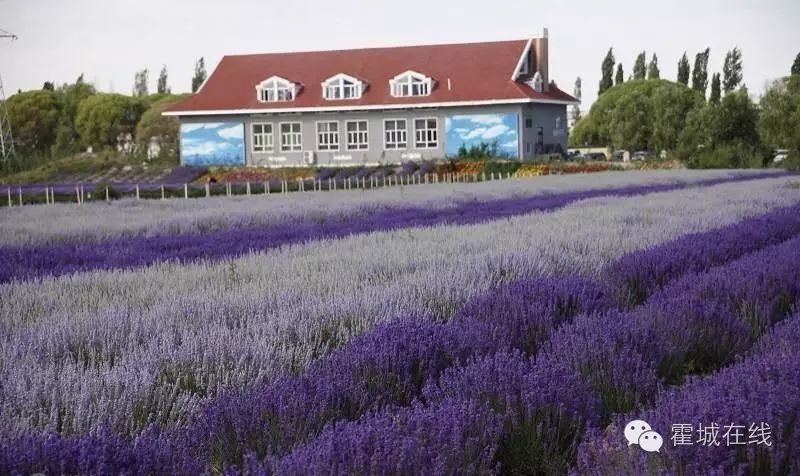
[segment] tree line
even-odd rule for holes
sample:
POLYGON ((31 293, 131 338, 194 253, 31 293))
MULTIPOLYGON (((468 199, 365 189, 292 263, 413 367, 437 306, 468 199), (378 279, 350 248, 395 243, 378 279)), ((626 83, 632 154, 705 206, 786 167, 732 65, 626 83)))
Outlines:
MULTIPOLYGON (((148 88, 149 70, 143 69, 135 73, 131 95, 100 92, 81 75, 72 83, 66 83, 59 86, 50 81, 45 82, 41 90, 20 91, 7 99, 6 104, 19 158, 15 163, 0 164, 6 171, 21 170, 46 160, 68 156, 89 148, 96 150, 116 147, 121 144, 127 145, 126 152, 144 152, 152 138, 158 139, 161 156, 176 158, 179 122, 176 118, 160 115, 167 107, 184 98, 186 94, 172 94, 168 81, 168 69, 163 65, 157 79, 155 92, 151 94, 148 88)), ((192 92, 196 92, 207 77, 203 58, 199 58, 195 64, 191 85, 192 92)))
POLYGON ((642 52, 636 57, 632 73, 626 80, 622 64, 617 64, 611 47, 603 60, 597 100, 586 117, 578 117, 570 137, 571 146, 596 145, 628 150, 666 151, 671 155, 697 167, 748 167, 768 165, 775 149, 788 149, 796 162, 800 163, 800 53, 788 70, 789 75, 773 82, 757 103, 752 100, 744 83, 742 50, 736 47, 726 53, 722 71, 709 74, 710 49, 706 48, 695 55, 693 68, 686 53, 679 59, 676 81, 661 80, 657 55, 653 54, 648 64, 646 53, 642 52))

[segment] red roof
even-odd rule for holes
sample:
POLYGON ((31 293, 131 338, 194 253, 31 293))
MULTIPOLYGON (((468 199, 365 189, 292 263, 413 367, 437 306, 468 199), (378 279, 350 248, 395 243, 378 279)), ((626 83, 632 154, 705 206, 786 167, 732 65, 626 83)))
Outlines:
POLYGON ((522 82, 514 81, 511 77, 526 47, 528 40, 378 48, 346 50, 225 56, 199 92, 169 108, 171 112, 281 109, 371 106, 460 102, 517 100, 576 101, 573 97, 553 86, 546 92, 538 93, 522 82), (422 97, 393 97, 390 93, 389 80, 409 69, 430 77, 437 82, 430 95, 422 97), (367 87, 360 99, 328 100, 323 98, 321 83, 340 72, 367 81, 367 87), (272 76, 278 76, 303 86, 294 101, 263 103, 257 99, 256 85, 272 76))

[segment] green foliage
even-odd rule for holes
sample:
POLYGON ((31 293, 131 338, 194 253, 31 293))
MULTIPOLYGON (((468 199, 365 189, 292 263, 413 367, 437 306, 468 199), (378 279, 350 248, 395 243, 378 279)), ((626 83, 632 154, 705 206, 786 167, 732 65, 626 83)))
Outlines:
POLYGON ((633 70, 633 80, 642 80, 646 79, 646 54, 643 50, 636 58, 633 70))
POLYGON ((665 80, 646 80, 629 82, 614 87, 596 101, 589 112, 573 129, 571 135, 574 144, 588 144, 596 146, 611 146, 630 150, 651 149, 657 150, 664 149, 671 150, 676 147, 686 117, 692 109, 703 103, 702 97, 696 92, 682 85, 665 80))
POLYGON ((179 120, 175 117, 161 115, 169 106, 185 98, 188 95, 165 95, 153 103, 142 115, 136 127, 135 134, 136 143, 141 148, 146 148, 153 137, 157 137, 161 148, 161 157, 173 158, 177 158, 177 153, 179 137, 179 120))
POLYGON ((167 84, 168 76, 166 65, 163 65, 158 78, 157 87, 157 94, 170 94, 170 90, 167 84))
POLYGON ((204 64, 204 58, 200 57, 196 63, 195 68, 194 75, 192 79, 191 90, 194 94, 200 87, 206 79, 206 72, 204 64))
POLYGON ((483 167, 482 172, 488 175, 492 173, 505 175, 509 174, 514 174, 520 166, 520 162, 516 161, 487 161, 483 167))
POLYGON ((709 98, 709 102, 713 104, 719 104, 721 97, 720 77, 719 73, 714 73, 712 76, 711 89, 709 98))
POLYGON ((800 75, 795 75, 775 82, 767 89, 761 98, 760 105, 760 113, 758 127, 760 134, 765 143, 774 148, 788 149, 796 155, 800 154, 800 75))
POLYGON ((703 169, 742 168, 757 168, 763 166, 765 157, 763 150, 759 147, 739 142, 735 143, 722 144, 712 148, 700 151, 694 155, 688 163, 689 167, 703 169))
POLYGON ((688 58, 685 51, 678 64, 678 69, 677 82, 686 86, 688 86, 689 79, 690 75, 690 66, 688 58))
POLYGON ((458 149, 456 157, 460 159, 478 159, 499 158, 506 157, 508 154, 500 150, 497 141, 494 141, 490 143, 482 142, 478 144, 474 144, 467 148, 463 143, 458 149))
POLYGON ((800 75, 800 53, 798 53, 793 64, 791 68, 791 75, 800 75))
POLYGON ((736 89, 741 84, 743 77, 742 68, 742 55, 741 50, 737 47, 726 54, 723 70, 723 74, 724 76, 722 85, 723 89, 726 94, 736 89))
POLYGON ((96 201, 105 200, 107 194, 109 200, 121 198, 121 193, 115 189, 112 185, 108 184, 98 184, 91 193, 92 199, 96 201))
POLYGON ((76 152, 78 147, 78 135, 75 125, 75 121, 79 105, 87 98, 96 94, 96 90, 94 86, 83 81, 83 75, 79 76, 74 84, 64 84, 57 91, 61 103, 63 107, 62 112, 56 132, 56 140, 53 150, 54 155, 59 156, 63 156, 76 152))
POLYGON ((647 75, 647 79, 660 79, 660 72, 658 64, 658 59, 656 54, 654 53, 648 67, 647 75))
POLYGON ((42 89, 51 91, 55 91, 55 87, 54 83, 49 81, 45 81, 43 85, 42 89))
POLYGON ((55 92, 47 89, 29 91, 16 94, 8 98, 6 102, 9 121, 13 128, 15 143, 21 156, 48 151, 56 139, 56 129, 61 113, 61 105, 55 92))
POLYGON ((619 85, 623 83, 624 83, 624 74, 623 67, 622 63, 621 63, 617 65, 617 67, 615 79, 615 85, 619 85))
POLYGON ((135 75, 133 90, 133 96, 139 97, 143 97, 148 96, 148 77, 149 73, 147 69, 139 70, 135 75))
POLYGON ((97 148, 114 146, 117 142, 117 138, 122 134, 132 134, 145 108, 145 102, 140 99, 118 94, 98 94, 83 100, 78 108, 76 120, 76 128, 79 134, 81 142, 84 146, 92 146, 97 148))
POLYGON ((603 61, 601 66, 602 74, 599 86, 598 95, 602 94, 613 86, 612 78, 614 69, 615 60, 612 47, 608 51, 606 56, 603 61))
POLYGON ((707 70, 710 52, 710 48, 707 48, 703 51, 696 54, 694 67, 692 73, 692 89, 702 92, 705 96, 708 84, 708 72, 707 70))

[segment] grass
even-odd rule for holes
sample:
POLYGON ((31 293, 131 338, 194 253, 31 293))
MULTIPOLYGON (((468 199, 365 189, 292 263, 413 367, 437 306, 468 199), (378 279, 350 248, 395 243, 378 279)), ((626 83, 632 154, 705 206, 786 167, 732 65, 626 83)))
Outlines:
MULTIPOLYGON (((50 182, 57 182, 66 177, 77 175, 87 175, 104 172, 113 167, 121 168, 126 166, 141 167, 144 161, 140 157, 130 156, 111 151, 103 151, 91 155, 79 154, 63 158, 51 160, 27 170, 17 171, 6 173, 0 172, 0 184, 12 184, 50 182)), ((146 162, 148 169, 165 171, 179 165, 174 159, 157 159, 146 162)))

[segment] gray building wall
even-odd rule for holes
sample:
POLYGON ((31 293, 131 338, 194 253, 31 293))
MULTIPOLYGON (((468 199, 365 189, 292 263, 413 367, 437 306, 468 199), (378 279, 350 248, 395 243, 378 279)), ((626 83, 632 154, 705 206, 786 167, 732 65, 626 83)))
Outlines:
POLYGON ((526 143, 530 143, 529 151, 535 150, 538 126, 543 127, 543 144, 560 144, 566 153, 566 124, 567 109, 565 105, 538 104, 512 105, 395 110, 362 111, 329 113, 325 112, 273 114, 259 114, 244 116, 185 116, 180 118, 181 123, 226 122, 244 122, 244 134, 246 164, 254 166, 286 167, 307 165, 303 159, 303 151, 314 151, 314 165, 325 166, 369 165, 396 163, 445 158, 445 117, 455 115, 513 113, 517 115, 520 140, 519 157, 527 157, 534 154, 526 152, 526 143), (438 144, 436 148, 415 148, 414 120, 424 118, 436 118, 438 127, 438 144), (388 119, 406 119, 407 148, 403 150, 386 150, 384 142, 384 122, 388 119), (319 151, 316 123, 324 121, 337 121, 339 125, 339 151, 319 151), (346 122, 358 120, 368 120, 368 150, 347 150, 346 122), (302 135, 302 151, 281 151, 280 123, 300 122, 302 135), (252 125, 258 123, 272 124, 273 136, 273 152, 254 152, 252 125), (555 126, 555 117, 561 117, 561 136, 555 126), (526 119, 531 119, 531 127, 526 129, 526 119))
POLYGON ((563 153, 567 152, 568 129, 567 124, 567 106, 560 104, 541 104, 536 103, 523 105, 523 116, 521 130, 523 157, 530 157, 538 153, 544 153, 547 145, 560 145, 563 153), (540 139, 538 129, 541 127, 542 135, 540 139))

